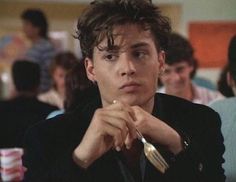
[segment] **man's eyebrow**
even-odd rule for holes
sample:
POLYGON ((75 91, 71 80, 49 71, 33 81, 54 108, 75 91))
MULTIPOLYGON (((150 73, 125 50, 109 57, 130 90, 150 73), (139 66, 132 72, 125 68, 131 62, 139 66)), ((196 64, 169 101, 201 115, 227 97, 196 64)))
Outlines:
POLYGON ((135 44, 131 46, 131 49, 133 49, 141 47, 149 47, 149 44, 144 42, 140 42, 140 43, 135 44))
MULTIPOLYGON (((106 46, 102 47, 102 46, 97 48, 100 50, 101 51, 111 52, 115 52, 123 50, 124 47, 118 46, 119 45, 115 45, 108 47, 106 46)), ((132 46, 129 48, 134 49, 141 47, 149 47, 149 44, 145 42, 141 42, 139 43, 138 43, 131 45, 132 46)))
POLYGON ((114 51, 115 52, 120 50, 120 47, 116 45, 113 45, 109 47, 107 46, 101 47, 103 46, 97 48, 101 51, 112 52, 114 51))

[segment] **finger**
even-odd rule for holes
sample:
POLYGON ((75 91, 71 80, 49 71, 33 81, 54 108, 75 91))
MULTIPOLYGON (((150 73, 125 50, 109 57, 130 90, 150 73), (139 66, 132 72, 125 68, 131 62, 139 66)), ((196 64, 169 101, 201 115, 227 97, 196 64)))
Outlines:
POLYGON ((108 124, 104 126, 104 129, 105 133, 113 138, 113 144, 114 148, 118 151, 120 151, 124 144, 124 141, 122 137, 121 130, 111 125, 108 124))
POLYGON ((136 119, 134 111, 131 106, 128 105, 122 102, 115 100, 112 102, 114 103, 105 109, 111 110, 115 110, 122 111, 128 113, 128 115, 123 113, 123 114, 120 113, 118 117, 122 118, 122 119, 126 120, 127 124, 130 134, 126 143, 128 146, 129 148, 129 144, 131 146, 133 139, 136 139, 137 137, 135 124, 134 122, 136 119))
POLYGON ((107 114, 106 119, 108 122, 116 127, 120 128, 122 132, 122 136, 127 149, 131 148, 133 140, 137 138, 136 129, 132 120, 131 116, 126 111, 116 110, 108 110, 110 111, 105 114, 107 114), (114 120, 114 118, 116 118, 119 120, 114 120), (124 133, 124 129, 125 131, 125 136, 124 133))
POLYGON ((126 111, 132 115, 134 115, 133 109, 128 104, 115 100, 114 100, 112 105, 110 105, 106 108, 109 109, 122 110, 126 111))
POLYGON ((145 119, 145 111, 143 111, 140 107, 136 106, 132 106, 133 111, 135 114, 135 123, 134 123, 137 129, 141 129, 138 127, 142 126, 142 124, 145 119))
POLYGON ((130 106, 125 103, 115 100, 113 100, 113 104, 108 107, 107 109, 115 109, 124 111, 128 112, 132 119, 132 121, 135 121, 136 120, 135 113, 131 106, 130 106))
POLYGON ((121 132, 122 137, 123 141, 124 141, 128 133, 128 129, 126 121, 121 118, 115 117, 111 115, 107 114, 108 115, 104 115, 103 118, 104 122, 120 130, 121 132))
POLYGON ((111 118, 112 117, 118 118, 124 122, 125 120, 126 126, 127 127, 130 134, 130 137, 134 139, 135 137, 136 139, 136 128, 133 120, 129 113, 127 111, 119 110, 112 110, 112 113, 111 110, 108 110, 111 112, 107 112, 107 116, 108 114, 111 118))
POLYGON ((113 105, 115 104, 115 107, 113 108, 119 108, 119 110, 123 110, 128 112, 130 115, 133 121, 137 120, 136 119, 135 114, 136 116, 135 111, 131 106, 130 106, 122 102, 120 102, 116 100, 113 101, 114 104, 113 105))
POLYGON ((131 108, 133 112, 133 116, 135 121, 137 120, 139 115, 141 114, 143 110, 139 108, 141 107, 137 106, 132 106, 131 108))
POLYGON ((103 108, 96 111, 95 116, 96 114, 96 119, 93 120, 98 122, 94 122, 97 128, 100 128, 99 131, 101 135, 104 135, 104 126, 109 124, 110 125, 115 128, 120 129, 122 136, 124 142, 128 132, 128 129, 127 124, 125 120, 120 117, 117 117, 115 113, 119 111, 107 110, 103 108))
POLYGON ((135 139, 131 137, 129 133, 128 134, 125 140, 125 145, 127 149, 130 149, 132 147, 132 143, 133 141, 135 139))

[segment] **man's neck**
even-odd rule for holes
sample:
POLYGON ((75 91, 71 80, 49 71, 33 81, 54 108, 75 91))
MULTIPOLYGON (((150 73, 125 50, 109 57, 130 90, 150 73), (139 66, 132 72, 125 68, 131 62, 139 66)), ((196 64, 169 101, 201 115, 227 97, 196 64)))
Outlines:
POLYGON ((64 98, 65 96, 65 88, 58 88, 57 90, 60 96, 60 97, 64 98))

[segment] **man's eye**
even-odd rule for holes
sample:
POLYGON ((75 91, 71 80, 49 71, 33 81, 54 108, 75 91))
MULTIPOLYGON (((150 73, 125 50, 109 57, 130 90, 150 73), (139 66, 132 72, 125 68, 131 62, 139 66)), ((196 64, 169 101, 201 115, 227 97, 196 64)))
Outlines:
POLYGON ((134 52, 134 57, 139 59, 143 59, 146 58, 147 54, 146 52, 142 51, 136 51, 138 52, 134 52))
POLYGON ((104 56, 105 60, 110 61, 115 61, 116 60, 118 56, 114 54, 108 54, 104 56))

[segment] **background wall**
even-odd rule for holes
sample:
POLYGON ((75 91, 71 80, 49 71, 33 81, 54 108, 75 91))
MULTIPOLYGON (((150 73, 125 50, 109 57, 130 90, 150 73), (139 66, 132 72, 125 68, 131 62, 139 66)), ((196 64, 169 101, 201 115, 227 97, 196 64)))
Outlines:
MULTIPOLYGON (((0 0, 0 38, 7 34, 16 33, 22 36, 21 29, 21 24, 20 15, 22 11, 26 8, 30 7, 34 7, 43 9, 48 17, 50 25, 50 30, 58 32, 65 32, 67 37, 66 48, 73 51, 79 52, 76 50, 78 46, 75 42, 72 35, 75 33, 75 29, 76 21, 82 11, 91 0, 0 0)), ((227 21, 236 21, 236 0, 153 0, 153 3, 158 4, 161 8, 164 14, 170 17, 173 26, 173 30, 180 33, 188 38, 188 27, 189 23, 193 22, 204 21, 227 21)), ((215 82, 218 78, 218 75, 221 68, 201 68, 198 73, 200 75, 208 78, 215 82)), ((0 61, 0 67, 1 65, 1 59, 0 61)))
MULTIPOLYGON (((179 27, 178 32, 179 32, 185 36, 188 37, 188 27, 189 23, 193 22, 206 21, 218 21, 216 22, 223 21, 232 21, 236 22, 236 0, 153 0, 153 2, 160 3, 176 4, 177 3, 181 6, 182 10, 181 18, 179 27)), ((197 75, 208 78, 214 82, 216 82, 221 68, 200 68, 200 69, 197 74, 197 75)))

